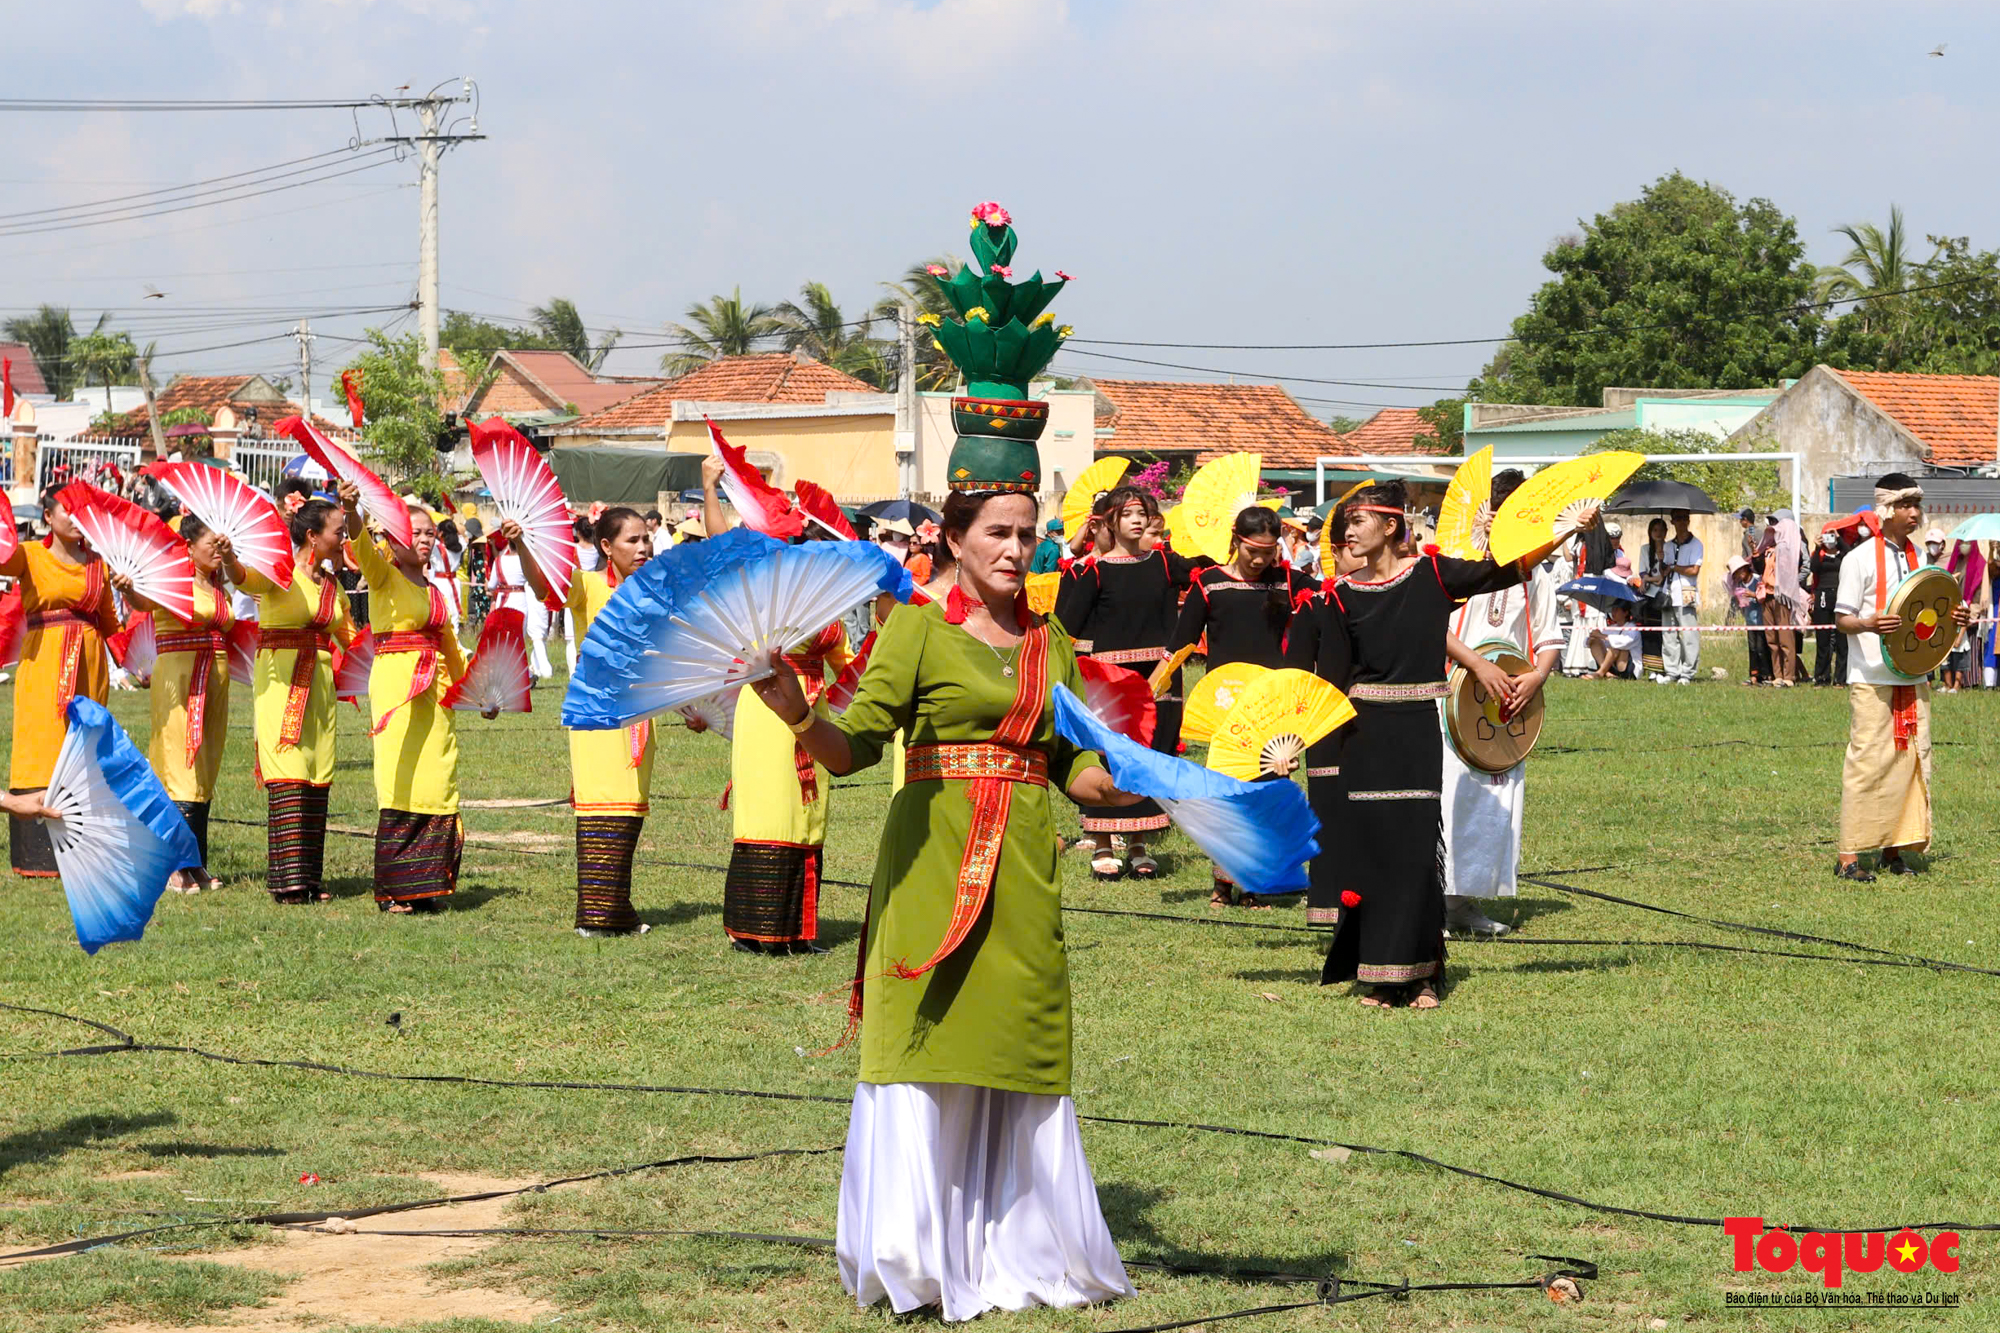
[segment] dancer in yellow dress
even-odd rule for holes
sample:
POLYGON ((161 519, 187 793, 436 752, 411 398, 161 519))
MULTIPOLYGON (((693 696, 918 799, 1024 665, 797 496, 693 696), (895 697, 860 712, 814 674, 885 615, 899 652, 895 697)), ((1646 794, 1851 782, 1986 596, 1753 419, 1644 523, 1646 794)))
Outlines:
POLYGON ((258 601, 259 638, 252 683, 257 772, 267 796, 267 887, 275 902, 294 904, 325 901, 331 897, 322 887, 328 800, 334 771, 336 702, 332 669, 332 647, 350 643, 356 633, 347 598, 335 574, 346 516, 340 504, 313 498, 294 510, 287 521, 294 549, 292 581, 283 589, 227 552, 223 566, 231 582, 258 601))
MULTIPOLYGON (((571 799, 576 821, 577 897, 575 928, 585 938, 644 934, 649 928, 639 920, 630 898, 632 863, 648 809, 655 750, 654 724, 649 719, 619 730, 570 730, 569 741, 572 769, 571 799)), ((650 559, 652 544, 645 520, 635 509, 619 506, 604 510, 591 533, 603 557, 601 569, 575 571, 566 598, 578 645, 617 587, 650 559)), ((520 556, 523 573, 534 595, 546 603, 552 592, 515 520, 506 520, 500 530, 520 556)))
MULTIPOLYGON (((22 596, 23 631, 15 682, 9 789, 14 795, 44 792, 66 733, 69 701, 80 694, 102 704, 108 698, 109 674, 104 637, 119 630, 118 615, 104 567, 58 499, 48 506, 50 543, 23 542, 0 567, 0 573, 16 579, 22 596)), ((15 815, 9 828, 12 869, 19 876, 53 878, 58 873, 47 825, 15 815)))
POLYGON ((428 510, 411 505, 412 547, 370 533, 360 519, 358 490, 342 482, 350 545, 369 590, 369 616, 376 652, 370 679, 370 717, 378 811, 374 870, 377 907, 393 914, 436 911, 455 888, 463 842, 456 775, 458 754, 454 713, 440 706, 441 698, 466 669, 442 595, 425 572, 438 531, 428 510))
POLYGON ((209 814, 227 736, 230 688, 228 634, 235 621, 221 581, 222 564, 233 555, 228 541, 190 513, 184 513, 177 528, 197 573, 192 585, 195 619, 187 622, 133 590, 130 579, 114 572, 110 580, 132 607, 151 614, 158 652, 150 683, 151 725, 147 759, 190 826, 202 856, 200 865, 179 869, 169 878, 168 889, 186 894, 221 885, 207 870, 209 814))

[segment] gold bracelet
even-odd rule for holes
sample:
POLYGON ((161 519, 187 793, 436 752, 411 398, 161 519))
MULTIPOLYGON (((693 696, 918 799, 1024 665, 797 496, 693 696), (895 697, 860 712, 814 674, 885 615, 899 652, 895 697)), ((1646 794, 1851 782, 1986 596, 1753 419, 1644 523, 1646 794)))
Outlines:
POLYGON ((800 722, 786 724, 794 735, 802 735, 809 731, 819 719, 817 714, 811 708, 800 722))

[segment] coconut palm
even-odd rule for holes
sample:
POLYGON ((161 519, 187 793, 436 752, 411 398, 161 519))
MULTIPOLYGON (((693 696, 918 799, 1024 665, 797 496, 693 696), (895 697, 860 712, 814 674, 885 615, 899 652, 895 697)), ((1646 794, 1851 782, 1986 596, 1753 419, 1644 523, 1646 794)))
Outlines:
POLYGON ((552 347, 567 352, 592 373, 599 370, 609 353, 622 337, 622 330, 614 327, 606 331, 602 340, 593 347, 589 333, 576 306, 568 298, 552 298, 547 306, 532 306, 530 315, 540 334, 552 347))
MULTIPOLYGON (((955 312, 933 278, 933 270, 955 272, 961 262, 953 256, 945 255, 911 264, 900 280, 881 283, 886 293, 877 303, 872 313, 876 319, 894 322, 901 308, 911 307, 918 316, 931 315, 939 319, 956 318, 955 312)), ((959 373, 923 325, 916 329, 916 383, 919 390, 949 390, 956 384, 959 373)), ((893 350, 897 344, 890 342, 892 352, 888 359, 890 372, 901 373, 893 350)))
POLYGON ((1848 224, 1834 229, 1836 235, 1845 236, 1852 246, 1840 266, 1820 267, 1816 279, 1816 294, 1820 301, 1832 301, 1901 293, 1920 277, 1923 265, 1911 261, 1903 216, 1899 207, 1892 204, 1889 223, 1886 229, 1871 223, 1848 224))
POLYGON ((68 400, 77 377, 70 360, 70 345, 77 336, 70 309, 43 303, 33 315, 9 318, 0 328, 8 339, 25 345, 30 349, 48 387, 59 400, 68 400))
POLYGON ((782 327, 781 342, 786 350, 806 355, 881 389, 890 383, 889 357, 880 341, 869 336, 873 317, 848 322, 825 283, 808 282, 800 289, 801 302, 786 301, 775 307, 774 316, 782 327))
POLYGON ((664 332, 683 343, 683 349, 666 353, 661 360, 661 370, 672 376, 684 375, 719 357, 746 354, 754 350, 757 343, 779 334, 783 329, 770 307, 760 304, 744 305, 739 285, 730 296, 715 295, 705 304, 690 305, 686 313, 690 324, 668 323, 664 332))

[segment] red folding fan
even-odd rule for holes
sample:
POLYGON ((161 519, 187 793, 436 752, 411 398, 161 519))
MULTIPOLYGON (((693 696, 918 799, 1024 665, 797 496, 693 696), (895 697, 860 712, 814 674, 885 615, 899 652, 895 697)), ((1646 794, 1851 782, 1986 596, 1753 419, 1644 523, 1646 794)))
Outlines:
POLYGON ((745 450, 728 443, 711 419, 707 424, 714 448, 725 464, 721 485, 730 502, 740 513, 746 526, 765 535, 782 540, 801 535, 805 522, 780 491, 770 485, 756 468, 748 463, 745 450))
POLYGON ((236 620, 227 633, 228 645, 229 676, 233 682, 248 687, 253 683, 255 656, 258 648, 260 633, 259 623, 252 619, 236 620))
POLYGON ((484 713, 493 710, 524 713, 532 712, 531 687, 523 612, 514 608, 502 608, 488 613, 477 646, 464 675, 447 690, 441 702, 446 709, 484 713))
POLYGON ((1099 662, 1089 657, 1079 657, 1077 664, 1085 684, 1085 702, 1090 711, 1112 729, 1142 745, 1150 746, 1156 725, 1156 709, 1153 694, 1146 677, 1121 666, 1099 662))
POLYGON ((294 552, 287 523, 273 502, 232 473, 199 462, 156 462, 148 471, 167 485, 190 513, 230 542, 239 561, 283 588, 291 586, 294 552))
POLYGON ((157 658, 157 636, 151 612, 135 610, 123 631, 107 638, 107 645, 120 666, 131 675, 151 677, 157 658))
POLYGON ((391 537, 407 548, 413 544, 413 530, 405 502, 349 449, 317 429, 302 417, 290 416, 276 422, 274 429, 296 441, 309 455, 337 479, 354 485, 360 490, 363 511, 378 522, 391 537))
POLYGON ((369 695, 369 681, 375 656, 375 646, 372 629, 364 627, 346 648, 335 668, 334 677, 336 699, 354 702, 357 708, 362 708, 369 695))
POLYGON ((861 677, 864 672, 877 637, 877 631, 871 630, 834 682, 827 690, 825 696, 829 708, 835 717, 843 715, 851 702, 861 677))
POLYGON ((551 466, 529 441, 498 416, 471 426, 471 448, 475 462, 503 519, 512 519, 521 525, 525 545, 545 577, 558 604, 565 600, 578 563, 574 529, 567 504, 551 466))
POLYGON ((129 577, 136 592, 190 624, 196 616, 193 595, 194 568, 185 543, 152 512, 79 481, 64 488, 57 497, 84 537, 111 570, 129 577))
POLYGON ((860 540, 845 514, 829 492, 810 480, 800 479, 794 487, 797 510, 827 529, 848 540, 860 540))
POLYGON ((18 664, 25 623, 22 589, 18 585, 0 597, 0 669, 10 669, 18 664))
POLYGON ((15 517, 11 505, 4 492, 0 492, 0 562, 10 559, 18 547, 18 537, 15 517))

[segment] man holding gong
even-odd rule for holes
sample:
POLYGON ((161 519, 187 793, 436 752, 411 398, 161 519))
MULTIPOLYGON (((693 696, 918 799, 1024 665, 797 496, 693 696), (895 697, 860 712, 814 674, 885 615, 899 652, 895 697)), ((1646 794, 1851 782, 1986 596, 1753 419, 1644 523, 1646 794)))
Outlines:
POLYGON ((1875 482, 1875 508, 1861 520, 1869 535, 1841 559, 1835 607, 1836 627, 1852 639, 1848 660, 1850 738, 1844 759, 1837 878, 1870 883, 1877 877, 1860 864, 1860 853, 1879 850, 1880 869, 1893 874, 1916 873, 1901 853, 1925 849, 1932 832, 1929 792, 1931 751, 1929 687, 1923 678, 1932 655, 1940 661, 1971 617, 1954 584, 1932 596, 1908 538, 1923 521, 1923 491, 1909 475, 1890 472, 1875 482))

